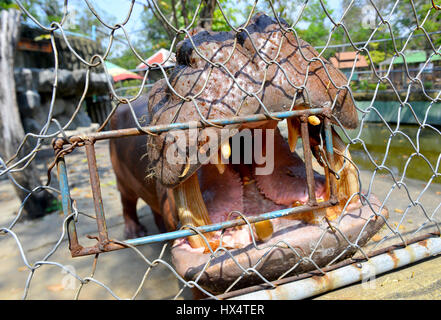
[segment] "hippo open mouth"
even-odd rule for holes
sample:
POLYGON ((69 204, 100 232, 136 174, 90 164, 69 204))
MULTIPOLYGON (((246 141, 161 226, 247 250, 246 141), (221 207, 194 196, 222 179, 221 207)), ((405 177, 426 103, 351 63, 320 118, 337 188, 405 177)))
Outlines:
MULTIPOLYGON (((188 280, 198 280, 199 284, 213 292, 222 292, 233 283, 238 287, 262 281, 261 275, 271 281, 291 271, 300 272, 324 265, 342 253, 341 258, 354 253, 352 249, 345 251, 349 240, 363 246, 384 224, 384 219, 377 218, 367 206, 362 206, 358 196, 360 189, 357 172, 344 143, 332 128, 334 158, 333 169, 329 166, 322 148, 324 115, 318 114, 307 117, 310 150, 304 149, 306 153, 312 153, 326 172, 337 172, 335 206, 325 208, 319 205, 330 200, 329 174, 325 175, 314 172, 313 187, 308 182, 304 161, 294 152, 305 118, 293 117, 287 119, 288 138, 284 140, 277 127, 277 122, 269 117, 266 121, 226 125, 222 128, 214 126, 195 127, 194 134, 186 130, 180 140, 172 131, 147 137, 147 155, 150 171, 158 183, 158 195, 165 195, 161 213, 167 221, 178 221, 183 226, 201 226, 238 218, 290 208, 305 208, 302 212, 287 217, 268 220, 204 234, 205 239, 198 235, 174 241, 172 252, 173 260, 177 271, 188 280), (230 250, 215 257, 210 255, 219 245, 230 250), (338 221, 338 232, 329 228, 331 221, 338 221), (205 162, 197 156, 193 158, 192 150, 210 160, 205 162), (312 189, 316 199, 311 202, 309 195, 312 189), (247 140, 236 139, 246 134, 251 138, 247 140), (261 157, 248 157, 251 151, 261 157), (301 257, 309 257, 315 262, 307 261, 301 257), (315 207, 306 208, 313 202, 315 207), (234 283, 241 278, 240 284, 234 283)), ((177 49, 177 65, 169 78, 158 81, 150 91, 148 105, 151 126, 178 122, 201 121, 208 124, 212 120, 244 115, 314 108, 332 108, 331 122, 349 128, 356 128, 358 124, 357 112, 346 86, 347 78, 323 58, 317 59, 318 53, 308 44, 281 28, 289 26, 263 14, 256 14, 242 33, 202 31, 179 43, 177 49)), ((372 196, 369 200, 372 207, 378 205, 378 200, 372 196)), ((387 217, 387 211, 384 207, 382 215, 387 217)))
MULTIPOLYGON (((335 206, 308 210, 309 200, 305 163, 294 151, 296 139, 292 136, 298 132, 298 127, 289 126, 288 141, 283 138, 273 122, 269 121, 260 125, 257 130, 263 128, 263 138, 273 130, 273 165, 272 173, 260 175, 257 169, 262 168, 267 163, 244 163, 244 145, 239 149, 230 147, 239 133, 222 144, 218 151, 218 159, 232 159, 234 152, 241 152, 241 162, 232 164, 216 163, 203 165, 186 180, 173 189, 174 202, 178 218, 182 225, 198 227, 290 208, 305 208, 304 210, 285 217, 266 220, 204 234, 204 238, 198 235, 176 240, 172 248, 173 261, 178 272, 188 280, 198 280, 199 285, 214 293, 222 293, 234 282, 236 289, 263 281, 257 273, 249 272, 246 276, 244 269, 253 268, 268 280, 274 280, 291 271, 294 266, 296 273, 313 269, 326 264, 340 254, 350 244, 342 235, 330 229, 330 223, 339 218, 345 204, 349 201, 345 213, 337 225, 340 231, 351 242, 361 235, 357 245, 364 245, 379 229, 384 223, 383 219, 377 218, 367 206, 363 207, 358 198, 359 187, 355 168, 347 163, 343 168, 344 158, 337 153, 334 169, 340 172, 340 178, 336 181, 338 202, 335 206), (218 251, 215 258, 211 254, 220 246, 230 251, 218 251), (300 260, 312 256, 315 264, 300 260), (239 284, 235 283, 239 277, 244 277, 239 284)), ((328 202, 330 198, 330 184, 325 176, 314 171, 314 187, 315 197, 318 204, 328 202)), ((335 152, 345 146, 334 131, 335 152)), ((268 154, 267 144, 256 143, 263 148, 257 153, 268 154)), ((370 199, 371 204, 378 209, 380 204, 373 195, 370 199)), ((348 250, 341 259, 353 254, 355 250, 348 250)), ((382 215, 387 217, 387 210, 383 209, 382 215)), ((241 130, 247 130, 246 126, 242 126, 241 130)))

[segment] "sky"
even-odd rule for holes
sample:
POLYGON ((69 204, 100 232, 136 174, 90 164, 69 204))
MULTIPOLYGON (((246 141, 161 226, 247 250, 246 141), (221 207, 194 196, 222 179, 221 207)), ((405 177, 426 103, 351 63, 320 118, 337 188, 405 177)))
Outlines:
MULTIPOLYGON (((90 2, 94 7, 98 13, 106 13, 112 15, 117 18, 118 21, 122 21, 127 14, 130 7, 131 0, 92 0, 88 2, 90 2)), ((134 31, 139 30, 141 26, 139 22, 140 20, 140 14, 143 8, 142 4, 146 2, 142 0, 136 0, 133 9, 130 19, 126 26, 128 31, 134 31)), ((333 8, 336 13, 341 12, 340 4, 341 0, 328 0, 328 4, 332 10, 333 8)), ((87 9, 85 2, 81 0, 72 0, 68 2, 70 7, 72 5, 81 9, 87 9)), ((245 1, 241 1, 244 4, 254 2, 251 0, 245 1)), ((311 0, 316 2, 319 0, 311 0)), ((260 2, 266 2, 265 0, 260 2)))

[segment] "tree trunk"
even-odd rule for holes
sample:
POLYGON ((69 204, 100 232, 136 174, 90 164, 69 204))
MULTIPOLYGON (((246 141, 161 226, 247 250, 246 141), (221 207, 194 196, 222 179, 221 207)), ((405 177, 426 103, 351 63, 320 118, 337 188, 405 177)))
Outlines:
MULTIPOLYGON (((20 21, 20 12, 14 9, 0 11, 0 119, 0 131, 1 135, 0 144, 0 157, 5 162, 14 155, 25 135, 21 121, 16 96, 14 74, 14 57, 15 47, 18 40, 20 21)), ((53 206, 56 199, 53 195, 44 190, 33 193, 28 199, 24 206, 23 216, 26 218, 35 218, 43 216, 53 206)), ((38 171, 32 162, 25 169, 12 173, 13 177, 19 185, 28 190, 31 190, 38 186, 42 185, 39 176, 38 171)), ((23 201, 29 193, 13 184, 18 197, 23 201)), ((26 154, 29 148, 24 148, 20 155, 26 154)))
POLYGON ((203 28, 207 30, 211 30, 212 29, 213 15, 216 8, 216 0, 203 0, 204 5, 202 9, 201 9, 199 21, 199 27, 203 28))

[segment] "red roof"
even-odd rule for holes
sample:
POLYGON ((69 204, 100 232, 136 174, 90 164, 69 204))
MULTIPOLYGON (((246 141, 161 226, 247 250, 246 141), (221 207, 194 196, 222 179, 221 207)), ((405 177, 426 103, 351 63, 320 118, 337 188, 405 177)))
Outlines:
POLYGON ((368 67, 368 64, 366 59, 363 55, 359 54, 357 57, 357 52, 339 52, 335 54, 335 57, 330 57, 330 62, 336 67, 340 69, 343 69, 352 68, 354 64, 354 60, 357 59, 356 63, 355 64, 355 68, 361 68, 368 67))
MULTIPOLYGON (((175 54, 171 52, 171 56, 169 51, 165 49, 161 49, 147 59, 146 62, 151 65, 152 63, 162 64, 163 67, 174 66, 175 64, 175 54), (169 58, 167 61, 165 59, 169 58)), ((146 69, 147 65, 143 63, 139 63, 141 64, 137 65, 136 69, 146 69)))

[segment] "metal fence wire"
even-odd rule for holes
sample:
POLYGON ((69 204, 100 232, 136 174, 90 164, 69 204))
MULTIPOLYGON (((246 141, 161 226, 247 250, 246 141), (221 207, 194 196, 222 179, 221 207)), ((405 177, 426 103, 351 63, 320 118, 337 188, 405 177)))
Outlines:
MULTIPOLYGON (((22 13, 51 35, 55 73, 57 75, 59 58, 54 38, 59 32, 69 49, 87 70, 87 78, 98 67, 104 67, 114 107, 96 132, 83 136, 67 136, 66 131, 80 109, 90 85, 87 80, 75 111, 67 124, 59 123, 52 113, 57 95, 57 77, 54 78, 50 112, 39 134, 26 133, 18 152, 27 142, 36 141, 28 154, 12 159, 0 158, 0 176, 5 176, 20 187, 11 174, 23 170, 33 162, 43 146, 54 139, 55 159, 50 169, 57 168, 60 188, 42 185, 28 191, 27 199, 44 189, 62 198, 64 217, 59 236, 42 257, 23 248, 21 237, 42 237, 36 233, 16 232, 23 209, 23 202, 14 220, 0 228, 0 240, 9 245, 8 250, 17 250, 28 274, 23 291, 23 298, 27 298, 35 282, 49 281, 37 275, 44 268, 56 267, 73 277, 76 284, 73 298, 80 298, 86 287, 94 283, 116 299, 137 298, 146 287, 153 292, 169 285, 170 280, 162 280, 154 270, 162 268, 176 280, 175 292, 164 297, 182 299, 187 288, 193 288, 212 298, 259 297, 269 291, 275 294, 279 287, 298 284, 302 290, 291 290, 293 298, 308 297, 351 282, 337 282, 338 271, 348 277, 355 271, 354 282, 362 280, 368 265, 373 266, 374 275, 440 252, 440 189, 439 184, 441 155, 438 150, 435 157, 429 157, 419 139, 429 131, 434 145, 439 145, 441 136, 440 128, 427 121, 439 106, 441 91, 430 92, 421 79, 434 56, 441 57, 440 47, 436 47, 425 26, 439 8, 434 2, 422 19, 418 18, 414 2, 410 0, 413 25, 400 48, 391 27, 391 18, 400 1, 396 1, 388 13, 383 12, 371 1, 378 18, 365 42, 353 42, 350 35, 351 25, 345 25, 344 17, 355 4, 352 0, 339 19, 330 14, 324 2, 320 1, 321 8, 331 23, 327 43, 315 53, 306 45, 294 47, 286 42, 300 41, 297 31, 298 24, 310 2, 306 0, 293 23, 288 23, 281 19, 271 1, 265 2, 273 29, 267 39, 257 37, 256 14, 259 1, 253 2, 245 22, 238 27, 229 19, 220 1, 215 2, 229 28, 231 37, 222 39, 226 46, 211 48, 194 31, 194 19, 184 28, 178 29, 155 1, 148 1, 149 8, 175 35, 169 52, 181 51, 177 64, 185 63, 205 70, 195 89, 183 90, 175 85, 190 75, 181 74, 176 79, 160 64, 150 65, 132 44, 126 26, 130 20, 135 1, 128 2, 128 15, 118 23, 110 26, 97 12, 89 1, 85 0, 88 8, 108 33, 108 45, 103 55, 96 54, 88 61, 73 49, 63 28, 69 5, 64 3, 62 21, 43 25, 17 0, 22 13), (249 216, 239 212, 232 212, 227 221, 199 227, 184 225, 179 230, 128 240, 116 240, 108 237, 99 180, 100 158, 96 159, 95 146, 96 141, 146 134, 153 139, 170 130, 189 129, 192 125, 175 114, 168 124, 145 125, 137 118, 132 103, 140 97, 146 85, 150 85, 148 70, 136 95, 129 97, 119 95, 104 64, 108 59, 117 30, 122 31, 130 49, 139 61, 151 68, 159 68, 164 76, 162 82, 178 107, 193 108, 197 128, 219 128, 265 120, 299 119, 304 157, 309 187, 309 202, 305 205, 249 216), (342 213, 335 219, 325 219, 316 224, 321 233, 308 243, 309 252, 283 239, 266 243, 256 236, 256 222, 280 219, 330 207, 338 202, 337 185, 348 167, 355 168, 357 190, 338 205, 342 213), (388 29, 393 46, 392 59, 404 59, 406 83, 399 88, 391 79, 393 60, 382 72, 370 61, 369 76, 377 82, 366 106, 355 103, 360 125, 351 131, 336 113, 343 99, 356 100, 350 82, 357 72, 355 65, 361 54, 372 60, 370 45, 381 27, 388 29), (240 226, 250 230, 251 242, 247 248, 259 257, 250 264, 244 263, 237 252, 221 243, 207 250, 207 257, 192 276, 182 274, 170 260, 171 240, 182 239, 198 233, 207 245, 211 242, 208 233, 240 226), (105 266, 108 257, 131 249, 145 265, 138 284, 128 296, 108 284, 110 280, 95 276, 99 259, 105 266), (83 212, 74 196, 70 194, 68 160, 73 150, 86 148, 96 214, 83 212), (326 202, 315 198, 311 161, 308 117, 315 115, 322 121, 325 141, 317 144, 327 180, 333 191, 326 202), (333 35, 338 30, 343 30, 350 44, 344 45, 357 53, 344 80, 322 56, 330 49, 333 35), (208 90, 213 90, 211 81, 220 75, 237 97, 219 97, 227 101, 238 100, 229 106, 231 114, 222 118, 216 113, 208 113, 204 101, 208 90), (236 268, 236 278, 212 291, 208 287, 206 278, 209 268, 224 257, 236 268), (418 30, 422 32, 430 53, 425 62, 411 73, 404 53, 418 30), (117 108, 124 104, 128 106, 136 127, 118 131, 104 129, 117 108), (381 156, 376 156, 366 141, 368 117, 377 117, 377 132, 383 131, 384 143, 381 156), (393 121, 387 120, 377 106, 378 97, 382 92, 381 84, 387 84, 398 114, 393 121), (347 235, 344 218, 351 215, 352 201, 360 201, 363 206, 364 218, 356 234, 347 235), (285 94, 290 101, 276 111, 264 93, 271 90, 271 77, 276 78, 274 69, 283 88, 275 96, 285 94), (282 250, 288 259, 279 263, 285 265, 284 270, 272 279, 262 266, 267 258, 282 250), (90 247, 81 247, 81 220, 96 221, 98 229, 90 247), (75 256, 92 255, 90 274, 83 274, 70 267, 75 256), (429 173, 423 182, 408 178, 408 169, 417 158, 429 173), (315 79, 315 72, 320 73, 323 85, 334 96, 325 103, 319 96, 321 89, 310 85, 315 79), (411 95, 416 87, 421 89, 425 107, 423 116, 418 116, 411 95), (411 111, 416 131, 405 131, 400 121, 405 110, 411 111), (409 144, 409 154, 392 154, 392 144, 399 139, 409 144), (379 233, 367 244, 364 235, 374 222, 383 225, 379 233), (252 51, 256 62, 255 78, 241 72, 252 68, 244 57, 252 51), (301 60, 302 70, 298 71, 286 62, 293 53, 301 60), (314 285, 313 280, 325 274, 333 284, 314 285), (331 124, 348 143, 339 148, 331 124), (323 246, 329 237, 334 237, 341 250, 323 246), (391 157, 399 157, 402 170, 397 172, 390 164, 391 157), (253 113, 244 113, 242 109, 248 100, 257 106, 253 113), (58 124, 58 132, 47 134, 50 123, 58 124), (334 155, 341 156, 342 165, 335 170, 334 155), (150 246, 156 246, 155 258, 143 249, 150 246), (57 253, 70 251, 73 257, 61 259, 57 253), (324 250, 334 252, 326 259, 321 258, 324 250), (178 39, 184 38, 186 47, 178 47, 178 39), (376 191, 377 180, 382 180, 383 188, 376 191), (350 157, 349 151, 361 154, 361 158, 350 157), (304 106, 301 110, 296 107, 301 97, 304 106), (249 278, 255 279, 247 286, 242 285, 249 278), (395 201, 398 189, 401 207, 395 201), (300 79, 292 78, 296 72, 303 75, 300 79), (221 55, 213 54, 213 50, 223 51, 221 55), (360 160, 368 169, 360 169, 360 160), (319 100, 324 103, 318 105, 311 102, 319 100), (373 192, 379 200, 372 200, 373 192)), ((123 283, 132 262, 126 258, 118 261, 118 270, 112 271, 112 278, 121 277, 123 283)), ((197 17, 204 5, 202 0, 191 17, 197 17)))

